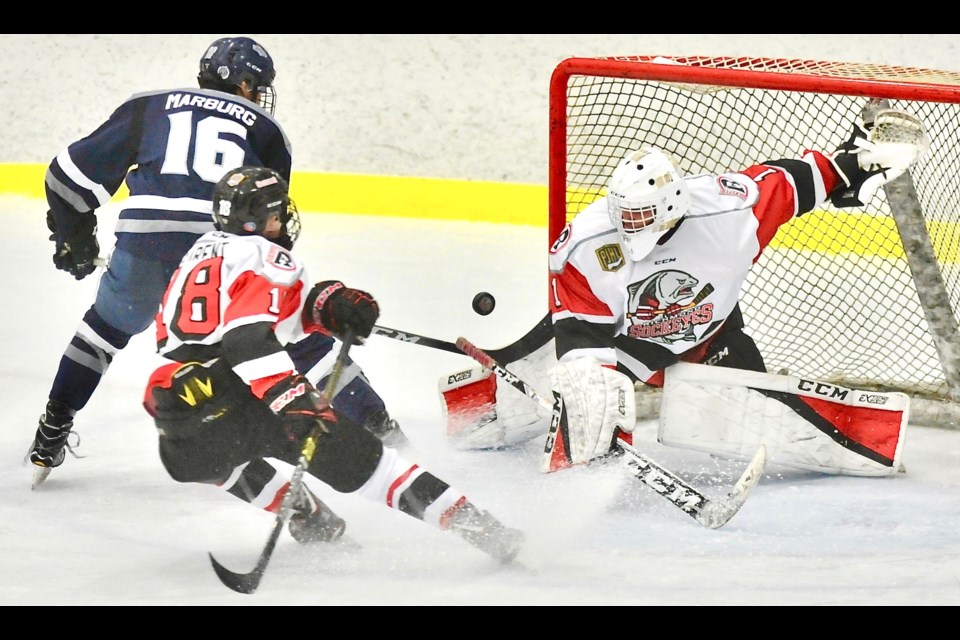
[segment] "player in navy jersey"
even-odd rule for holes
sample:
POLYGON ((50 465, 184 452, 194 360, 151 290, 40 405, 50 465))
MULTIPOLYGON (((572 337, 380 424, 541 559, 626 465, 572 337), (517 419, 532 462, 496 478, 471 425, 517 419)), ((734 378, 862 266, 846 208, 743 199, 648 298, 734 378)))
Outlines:
POLYGON ((210 198, 215 184, 226 170, 248 163, 269 166, 288 179, 291 171, 291 148, 285 134, 273 117, 275 66, 263 46, 248 38, 221 38, 209 46, 201 60, 197 87, 139 93, 126 100, 91 134, 70 144, 51 161, 46 174, 47 222, 55 246, 54 265, 80 281, 96 271, 100 248, 97 237, 97 209, 107 204, 125 180, 129 192, 116 221, 114 249, 98 285, 96 296, 62 357, 28 457, 35 466, 34 487, 43 482, 50 470, 63 462, 75 414, 86 406, 116 354, 152 323, 165 286, 183 254, 201 234, 213 229, 210 198))
MULTIPOLYGON (((273 115, 276 99, 274 62, 263 46, 247 37, 217 39, 205 51, 199 63, 198 87, 141 92, 124 101, 93 133, 68 145, 49 165, 45 181, 48 210, 47 221, 55 247, 54 265, 80 280, 95 272, 100 249, 97 237, 97 209, 106 205, 125 180, 130 196, 123 202, 115 229, 116 244, 100 280, 95 299, 64 352, 27 458, 34 464, 34 488, 64 460, 76 414, 88 403, 116 354, 152 323, 165 287, 182 256, 198 237, 213 229, 211 199, 213 187, 226 171, 242 165, 267 166, 289 181, 291 170, 291 143, 273 115)), ((344 413, 383 438, 405 439, 355 363, 347 372, 351 382, 338 400, 344 413)), ((324 357, 334 346, 331 337, 314 335, 310 349, 294 356, 303 371, 326 364, 324 357)), ((256 484, 269 485, 272 470, 263 467, 256 484)))

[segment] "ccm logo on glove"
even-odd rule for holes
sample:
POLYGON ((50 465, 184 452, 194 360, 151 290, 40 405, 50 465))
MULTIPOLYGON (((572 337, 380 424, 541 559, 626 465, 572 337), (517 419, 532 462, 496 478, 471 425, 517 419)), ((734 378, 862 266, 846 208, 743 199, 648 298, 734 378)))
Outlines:
POLYGON ((275 413, 279 413, 289 404, 299 397, 304 396, 307 392, 306 383, 300 382, 290 388, 285 390, 283 393, 272 400, 269 405, 270 409, 275 413))

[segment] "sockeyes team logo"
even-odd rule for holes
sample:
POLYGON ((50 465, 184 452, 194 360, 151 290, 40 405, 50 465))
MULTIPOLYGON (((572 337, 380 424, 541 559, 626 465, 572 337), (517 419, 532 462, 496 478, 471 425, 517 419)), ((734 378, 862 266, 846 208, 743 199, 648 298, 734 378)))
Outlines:
POLYGON ((641 281, 628 285, 627 319, 632 323, 627 332, 632 338, 645 339, 665 344, 696 340, 695 327, 707 324, 713 320, 713 303, 702 304, 714 289, 714 285, 708 283, 698 290, 699 280, 687 273, 676 270, 663 270, 641 281))

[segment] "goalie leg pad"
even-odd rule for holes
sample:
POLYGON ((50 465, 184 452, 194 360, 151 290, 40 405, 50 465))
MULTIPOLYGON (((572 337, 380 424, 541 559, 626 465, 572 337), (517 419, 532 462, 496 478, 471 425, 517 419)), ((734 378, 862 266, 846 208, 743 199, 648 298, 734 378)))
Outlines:
MULTIPOLYGON (((446 427, 446 434, 453 447, 460 449, 486 449, 508 447, 539 437, 547 430, 551 412, 492 372, 480 366, 441 377, 438 384, 446 427)), ((536 389, 546 389, 550 386, 546 373, 556 362, 554 345, 551 339, 524 358, 504 364, 508 369, 536 389)))
POLYGON ((440 379, 438 389, 440 394, 447 436, 451 444, 458 449, 482 449, 503 447, 505 443, 504 429, 497 419, 496 402, 497 381, 495 375, 490 371, 479 366, 452 374, 440 379))
POLYGON ((554 403, 554 413, 540 469, 547 472, 586 462, 610 452, 618 430, 630 434, 636 426, 634 395, 634 384, 628 377, 614 370, 602 366, 594 358, 584 358, 556 365, 550 371, 554 403))
POLYGON ((888 476, 901 470, 901 455, 909 413, 909 396, 902 393, 857 390, 803 378, 677 362, 666 370, 658 438, 662 444, 707 452, 745 461, 760 444, 766 445, 770 463, 828 474, 862 476, 888 476))

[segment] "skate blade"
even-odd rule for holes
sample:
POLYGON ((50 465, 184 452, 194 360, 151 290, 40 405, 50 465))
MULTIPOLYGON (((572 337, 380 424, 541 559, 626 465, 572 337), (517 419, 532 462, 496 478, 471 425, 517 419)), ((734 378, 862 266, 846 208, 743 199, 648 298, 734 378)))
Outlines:
POLYGON ((31 489, 33 490, 39 487, 46 479, 52 470, 52 467, 42 467, 34 465, 34 471, 31 489))

